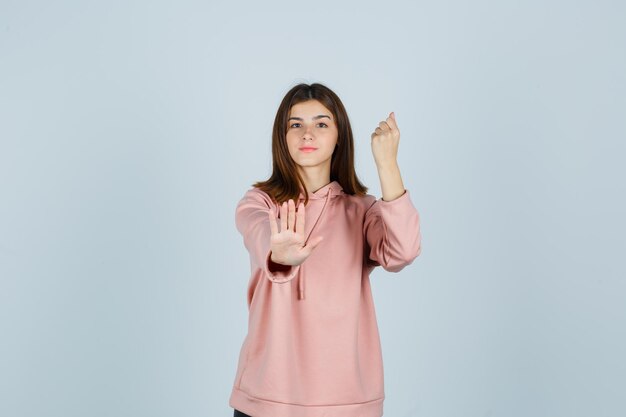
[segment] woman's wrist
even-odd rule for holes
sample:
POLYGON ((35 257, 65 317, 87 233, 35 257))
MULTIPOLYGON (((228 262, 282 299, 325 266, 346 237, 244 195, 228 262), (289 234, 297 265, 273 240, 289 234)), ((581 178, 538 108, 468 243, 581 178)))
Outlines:
POLYGON ((282 264, 277 262, 272 259, 273 255, 273 253, 272 252, 268 261, 268 266, 269 270, 273 272, 282 271, 286 271, 290 269, 292 265, 288 265, 282 264))

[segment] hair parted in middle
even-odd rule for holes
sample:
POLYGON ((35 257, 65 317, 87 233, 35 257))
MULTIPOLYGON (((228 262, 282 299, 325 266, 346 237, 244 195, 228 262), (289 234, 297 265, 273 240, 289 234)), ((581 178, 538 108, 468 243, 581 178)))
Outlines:
POLYGON ((338 132, 337 144, 331 158, 330 181, 337 181, 342 187, 346 194, 364 196, 369 189, 359 181, 354 168, 354 143, 352 130, 347 113, 343 104, 337 95, 331 89, 320 83, 300 83, 291 88, 286 94, 282 100, 276 114, 272 132, 272 148, 273 170, 269 179, 254 183, 253 186, 265 192, 275 201, 280 204, 292 198, 297 203, 300 192, 305 194, 305 206, 309 202, 308 194, 303 180, 297 169, 297 165, 290 154, 286 140, 287 125, 290 109, 296 104, 310 100, 317 100, 332 113, 337 126, 338 132))

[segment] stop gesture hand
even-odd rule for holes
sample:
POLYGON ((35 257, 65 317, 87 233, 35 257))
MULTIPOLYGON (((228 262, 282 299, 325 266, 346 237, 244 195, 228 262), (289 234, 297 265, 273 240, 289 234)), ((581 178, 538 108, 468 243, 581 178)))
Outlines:
POLYGON ((269 216, 271 232, 270 244, 271 248, 271 260, 276 263, 286 265, 299 265, 305 261, 315 248, 323 239, 320 235, 310 241, 304 247, 305 239, 305 204, 301 202, 296 213, 295 202, 290 198, 289 201, 282 204, 280 208, 280 214, 281 226, 279 231, 275 215, 271 209, 269 212, 269 216))

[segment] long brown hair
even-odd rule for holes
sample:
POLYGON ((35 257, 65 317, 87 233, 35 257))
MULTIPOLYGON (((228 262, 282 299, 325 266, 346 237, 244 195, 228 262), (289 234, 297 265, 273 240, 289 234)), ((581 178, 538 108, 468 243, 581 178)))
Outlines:
POLYGON ((306 205, 309 199, 304 182, 297 169, 296 164, 290 155, 286 141, 287 121, 291 107, 296 104, 310 100, 316 100, 330 110, 336 122, 338 130, 337 144, 331 158, 330 181, 337 181, 342 187, 345 194, 364 196, 369 189, 359 181, 354 168, 354 145, 352 131, 348 116, 343 104, 339 98, 331 89, 319 83, 306 84, 300 83, 291 88, 284 97, 277 111, 273 125, 272 140, 273 171, 269 179, 251 184, 265 192, 275 201, 280 204, 289 199, 293 199, 297 205, 300 192, 304 192, 306 205))

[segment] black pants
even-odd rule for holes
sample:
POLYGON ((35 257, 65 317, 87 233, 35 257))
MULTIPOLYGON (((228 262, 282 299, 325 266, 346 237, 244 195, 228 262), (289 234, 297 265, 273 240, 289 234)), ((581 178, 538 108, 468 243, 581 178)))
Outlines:
POLYGON ((246 414, 236 409, 234 409, 234 417, 253 417, 246 414))

